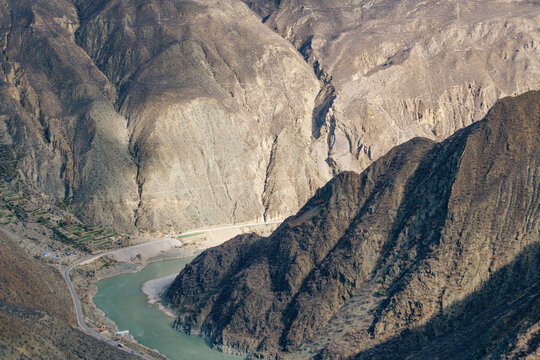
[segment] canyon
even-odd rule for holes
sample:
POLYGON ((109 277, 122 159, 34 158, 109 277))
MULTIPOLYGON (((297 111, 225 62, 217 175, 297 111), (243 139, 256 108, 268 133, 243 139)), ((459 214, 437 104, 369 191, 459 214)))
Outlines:
POLYGON ((216 228, 232 230, 243 224, 281 224, 271 235, 243 234, 204 252, 182 270, 165 295, 177 314, 175 329, 207 338, 218 350, 264 359, 461 359, 465 358, 530 359, 540 357, 539 226, 540 6, 537 0, 332 0, 0 0, 0 353, 3 358, 136 358, 131 348, 155 359, 161 355, 132 341, 121 352, 79 330, 62 271, 91 254, 137 245, 73 272, 91 329, 97 330, 105 315, 93 317, 92 288, 96 272, 134 268, 144 247, 152 257, 197 242, 201 249, 225 241, 224 237, 180 237, 216 228))
POLYGON ((3 174, 9 181, 21 181, 62 202, 81 220, 129 233, 170 234, 210 225, 281 219, 294 213, 321 186, 341 171, 361 171, 393 147, 419 135, 440 141, 459 129, 481 119, 498 98, 539 88, 539 6, 533 1, 478 1, 473 4, 450 1, 332 1, 211 1, 134 0, 90 1, 84 0, 12 1, 0 1, 0 129, 0 157, 8 166, 3 174))

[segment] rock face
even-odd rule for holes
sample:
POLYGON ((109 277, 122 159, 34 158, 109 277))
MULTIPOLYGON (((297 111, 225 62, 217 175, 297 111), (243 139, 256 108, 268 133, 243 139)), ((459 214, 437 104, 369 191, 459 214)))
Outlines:
POLYGON ((140 202, 136 214, 136 226, 142 229, 173 229, 266 218, 278 218, 299 207, 323 181, 314 161, 308 152, 311 133, 311 109, 320 86, 311 70, 291 45, 263 25, 243 3, 235 1, 148 2, 134 1, 109 1, 100 5, 88 0, 80 6, 82 20, 77 40, 107 77, 112 80, 119 92, 115 105, 127 121, 127 131, 130 135, 130 150, 138 167, 137 180, 139 187, 140 202), (290 154, 299 154, 295 160, 290 154))
POLYGON ((18 158, 17 168, 25 181, 33 183, 51 195, 63 198, 82 217, 128 231, 178 231, 205 225, 279 218, 296 210, 331 175, 320 171, 310 150, 312 108, 320 86, 313 72, 293 46, 262 24, 246 5, 238 1, 74 1, 29 1, 1 2, 2 93, 0 103, 1 123, 8 135, 2 144, 14 147, 18 158))
MULTIPOLYGON (((314 146, 328 154, 328 162, 336 174, 345 170, 360 171, 392 147, 417 135, 440 141, 461 128, 481 119, 497 99, 539 88, 540 70, 538 47, 540 15, 540 8, 536 1, 517 1, 495 0, 469 2, 455 1, 376 0, 372 1, 348 0, 327 1, 323 0, 282 0, 269 16, 267 7, 260 12, 268 25, 296 46, 326 85, 326 89, 319 94, 318 103, 325 104, 314 111, 314 146)), ((261 5, 267 1, 252 1, 261 5)))
POLYGON ((203 253, 182 271, 168 290, 168 297, 178 308, 177 327, 183 331, 202 334, 224 350, 267 356, 331 359, 355 356, 360 359, 446 358, 456 359, 501 356, 520 358, 538 351, 539 324, 540 236, 540 92, 529 92, 518 97, 501 99, 489 112, 486 118, 465 128, 441 143, 418 137, 394 148, 360 174, 345 172, 337 176, 315 194, 295 216, 289 218, 269 237, 241 236, 203 253))
POLYGON ((69 1, 0 1, 0 60, 2 71, 0 75, 0 126, 4 132, 3 145, 12 147, 18 171, 22 181, 36 186, 52 196, 66 200, 81 217, 94 219, 104 224, 126 230, 134 230, 134 210, 137 204, 136 168, 128 152, 129 139, 124 120, 115 110, 113 102, 117 95, 113 86, 87 55, 74 41, 74 33, 80 25, 76 9, 69 1))
POLYGON ((540 88, 540 57, 538 53, 540 8, 535 1, 503 1, 487 0, 463 3, 452 1, 340 1, 141 0, 0 0, 0 160, 3 177, 19 179, 62 201, 85 222, 92 222, 129 232, 173 233, 208 225, 283 218, 298 210, 317 188, 341 171, 360 171, 391 148, 417 135, 442 140, 458 129, 482 118, 489 107, 500 97, 540 88))

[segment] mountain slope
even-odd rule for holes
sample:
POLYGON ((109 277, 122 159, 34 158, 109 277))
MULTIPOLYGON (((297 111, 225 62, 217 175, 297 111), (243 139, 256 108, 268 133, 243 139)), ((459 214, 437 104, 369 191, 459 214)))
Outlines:
MULTIPOLYGON (((460 131, 442 143, 417 138, 393 149, 361 174, 346 172, 339 175, 318 191, 296 216, 289 218, 270 237, 242 236, 202 254, 181 272, 167 292, 171 302, 178 306, 177 328, 189 332, 199 332, 224 349, 255 354, 297 353, 324 358, 339 358, 357 354, 361 358, 385 358, 397 347, 401 353, 411 352, 445 334, 449 345, 459 338, 462 325, 474 336, 489 333, 475 344, 465 342, 459 354, 475 357, 477 352, 488 354, 494 352, 494 342, 504 338, 517 348, 519 339, 533 338, 531 345, 523 347, 525 352, 536 351, 538 282, 539 278, 538 255, 540 199, 538 177, 540 166, 540 92, 530 92, 520 96, 499 101, 484 119, 460 131), (517 315, 507 304, 511 299, 524 311, 517 315), (483 322, 479 325, 471 321, 475 316, 483 322)), ((444 349, 439 345, 426 353, 441 355, 444 349)), ((509 345, 497 351, 510 351, 509 345)))
POLYGON ((71 297, 63 278, 57 270, 30 256, 2 231, 0 231, 0 358, 5 359, 132 359, 137 358, 97 340, 77 329, 74 307, 71 297))
POLYGON ((87 55, 74 41, 74 34, 79 25, 76 9, 71 2, 62 0, 48 1, 24 1, 0 1, 0 60, 2 71, 0 75, 0 122, 4 133, 2 145, 9 145, 15 155, 16 167, 20 180, 39 189, 56 198, 65 199, 81 217, 97 220, 110 226, 114 224, 119 229, 133 231, 133 211, 137 204, 136 169, 128 152, 129 139, 125 127, 125 122, 112 105, 117 93, 108 80, 87 55))
POLYGON ((145 2, 134 0, 109 2, 77 1, 82 25, 77 34, 77 41, 119 91, 115 106, 127 121, 127 130, 130 135, 130 150, 138 167, 137 180, 139 187, 140 202, 136 214, 136 225, 141 229, 179 229, 265 218, 279 218, 305 201, 327 177, 321 175, 307 147, 311 134, 311 110, 319 85, 311 70, 292 46, 262 24, 243 3, 236 1, 157 1, 145 2), (300 154, 295 161, 287 161, 289 152, 300 154))
POLYGON ((266 24, 294 44, 326 84, 326 88, 319 95, 317 103, 323 105, 314 112, 314 125, 315 147, 328 154, 328 162, 336 174, 345 170, 360 171, 391 148, 415 136, 428 137, 439 141, 451 135, 457 130, 483 118, 497 99, 518 94, 539 88, 540 70, 538 47, 540 32, 540 7, 536 1, 485 0, 472 2, 448 0, 431 0, 419 2, 412 0, 340 0, 331 2, 322 0, 281 0, 278 6, 268 12, 265 1, 245 1, 258 5, 266 24))
POLYGON ((309 153, 312 105, 320 86, 310 68, 292 46, 262 24, 246 5, 238 1, 93 1, 77 0, 29 1, 0 1, 1 62, 0 125, 5 135, 0 140, 16 154, 16 168, 23 181, 65 201, 81 218, 126 231, 175 232, 212 224, 279 218, 298 208, 330 175, 319 171, 314 156, 309 153), (285 161, 291 152, 302 154, 294 161, 285 161))
POLYGON ((283 218, 298 210, 317 188, 341 171, 361 171, 392 147, 418 135, 443 140, 458 129, 482 118, 497 98, 540 87, 538 45, 540 8, 536 2, 487 0, 465 3, 431 0, 420 3, 411 0, 341 1, 139 0, 0 0, 0 160, 4 178, 20 180, 67 204, 81 220, 127 232, 175 233, 208 225, 283 218))

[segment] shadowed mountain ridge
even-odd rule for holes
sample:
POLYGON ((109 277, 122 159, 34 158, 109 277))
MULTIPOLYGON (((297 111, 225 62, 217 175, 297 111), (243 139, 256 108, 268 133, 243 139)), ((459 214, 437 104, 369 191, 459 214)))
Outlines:
MULTIPOLYGON (((181 272, 168 291, 168 297, 178 308, 177 328, 187 332, 200 333, 225 350, 257 354, 294 354, 299 352, 309 356, 320 354, 326 358, 342 357, 365 351, 407 331, 424 326, 433 318, 450 311, 454 305, 473 295, 500 269, 512 263, 528 247, 538 243, 540 197, 538 179, 540 152, 540 92, 530 92, 520 96, 501 100, 491 109, 485 119, 462 130, 443 142, 437 143, 424 139, 414 139, 393 149, 360 174, 348 172, 339 175, 318 191, 295 216, 288 219, 269 237, 242 236, 202 254, 181 272)), ((528 268, 535 272, 533 261, 528 268)))

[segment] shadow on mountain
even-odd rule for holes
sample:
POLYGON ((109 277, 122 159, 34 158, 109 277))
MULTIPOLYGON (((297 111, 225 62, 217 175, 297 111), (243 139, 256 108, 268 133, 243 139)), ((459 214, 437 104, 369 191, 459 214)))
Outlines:
MULTIPOLYGON (((442 310, 441 314, 432 319, 423 327, 403 331, 399 337, 393 338, 370 349, 356 355, 354 359, 459 359, 500 358, 504 353, 510 358, 522 358, 540 349, 540 333, 537 325, 540 320, 540 244, 536 243, 525 248, 515 260, 494 273, 490 279, 476 292, 461 302, 442 310)), ((330 358, 324 351, 319 354, 318 359, 330 358)))
MULTIPOLYGON (((518 284, 534 284, 530 279, 537 271, 519 272, 534 261, 525 259, 522 265, 511 266, 479 292, 484 282, 517 258, 525 247, 538 241, 538 118, 538 91, 501 100, 486 117, 439 144, 418 138, 396 147, 360 174, 346 172, 339 175, 318 191, 296 216, 288 218, 272 235, 264 239, 239 239, 204 253, 181 272, 169 289, 167 294, 173 305, 179 307, 177 328, 186 332, 203 334, 216 346, 258 356, 271 356, 300 351, 318 352, 325 359, 346 357, 373 347, 401 333, 407 340, 396 342, 387 355, 384 345, 367 353, 365 357, 391 358, 427 343, 446 334, 449 342, 464 329, 480 332, 488 325, 477 325, 480 320, 492 321, 490 306, 503 306, 521 291, 518 284), (454 305, 476 292, 479 300, 463 303, 463 308, 454 305), (428 324, 433 324, 414 336, 404 331, 428 324), (498 299, 494 303, 482 305, 482 299, 498 299), (467 314, 478 319, 469 323, 467 314)), ((484 340, 504 338, 509 334, 503 326, 484 340)), ((447 348, 433 345, 423 352, 430 354, 447 348)), ((493 345, 481 343, 478 348, 490 350, 493 345)), ((464 349, 476 347, 465 341, 464 349)))

